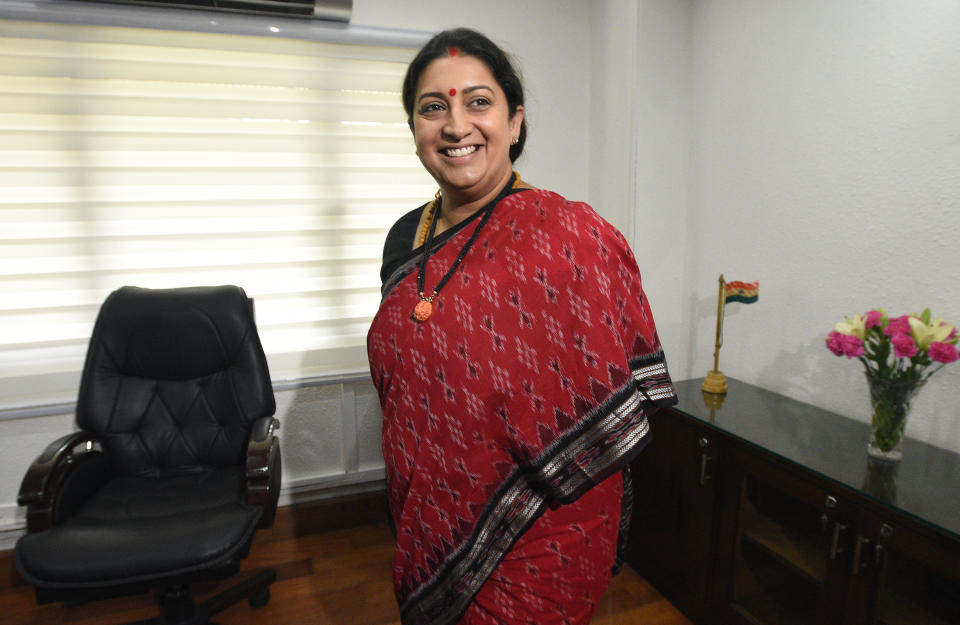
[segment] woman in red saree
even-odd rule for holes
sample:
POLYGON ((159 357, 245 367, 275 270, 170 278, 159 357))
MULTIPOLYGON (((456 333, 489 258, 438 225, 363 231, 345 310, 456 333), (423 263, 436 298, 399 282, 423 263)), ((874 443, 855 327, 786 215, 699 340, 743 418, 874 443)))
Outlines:
POLYGON ((437 198, 400 219, 389 234, 384 253, 383 300, 368 335, 368 354, 383 413, 382 445, 386 466, 390 509, 398 535, 393 566, 395 587, 403 625, 588 623, 621 560, 631 504, 628 464, 644 446, 648 430, 645 410, 676 401, 635 258, 621 234, 586 205, 525 184, 512 169, 526 136, 521 82, 501 49, 477 32, 458 28, 435 36, 411 63, 404 86, 404 102, 421 161, 441 187, 437 198))

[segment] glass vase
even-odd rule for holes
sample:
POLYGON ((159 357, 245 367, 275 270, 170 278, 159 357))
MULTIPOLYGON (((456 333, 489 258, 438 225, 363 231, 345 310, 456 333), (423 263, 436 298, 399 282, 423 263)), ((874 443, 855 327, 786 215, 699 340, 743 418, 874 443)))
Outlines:
POLYGON ((868 454, 874 458, 890 461, 899 461, 902 457, 902 445, 904 432, 911 402, 923 383, 876 377, 867 374, 872 409, 871 436, 868 446, 868 454))
POLYGON ((868 456, 866 471, 862 485, 861 490, 885 503, 895 504, 897 500, 897 476, 900 463, 883 460, 868 456))

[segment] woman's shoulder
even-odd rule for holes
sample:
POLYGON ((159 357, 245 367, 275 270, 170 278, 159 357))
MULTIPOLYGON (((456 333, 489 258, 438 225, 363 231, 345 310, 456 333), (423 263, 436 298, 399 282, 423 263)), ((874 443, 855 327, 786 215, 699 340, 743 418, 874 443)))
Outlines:
POLYGON ((518 195, 525 196, 524 201, 527 205, 535 209, 534 214, 540 218, 540 227, 546 229, 555 231, 559 234, 565 234, 567 238, 579 239, 581 234, 588 233, 594 238, 613 239, 626 242, 621 232, 605 219, 587 202, 570 200, 556 192, 544 189, 530 189, 518 195))
MULTIPOLYGON (((588 271, 600 272, 603 276, 640 275, 632 249, 622 233, 599 214, 592 206, 585 202, 569 200, 558 193, 541 189, 535 189, 519 195, 526 195, 521 213, 524 222, 517 224, 519 230, 525 229, 530 233, 531 247, 544 255, 558 260, 565 259, 578 277, 588 271)), ((561 261, 559 266, 566 266, 561 261)))
POLYGON ((531 188, 518 195, 525 196, 525 201, 544 208, 555 213, 569 213, 593 220, 604 220, 595 209, 588 202, 568 199, 555 191, 539 188, 531 188))

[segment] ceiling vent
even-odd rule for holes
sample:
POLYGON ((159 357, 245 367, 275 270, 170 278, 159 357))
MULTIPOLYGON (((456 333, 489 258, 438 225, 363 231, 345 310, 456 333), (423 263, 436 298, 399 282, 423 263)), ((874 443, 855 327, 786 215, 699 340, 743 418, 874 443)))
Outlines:
POLYGON ((183 9, 197 9, 211 11, 256 14, 277 17, 294 17, 345 22, 349 22, 352 12, 353 0, 94 0, 100 2, 107 2, 126 5, 164 7, 183 9))

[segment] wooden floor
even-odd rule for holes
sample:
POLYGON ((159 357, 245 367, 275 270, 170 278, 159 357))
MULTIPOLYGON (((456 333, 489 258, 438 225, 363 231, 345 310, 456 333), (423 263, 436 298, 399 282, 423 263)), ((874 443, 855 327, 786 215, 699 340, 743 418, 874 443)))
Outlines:
MULTIPOLYGON (((386 522, 375 522, 348 529, 314 532, 316 525, 304 529, 302 519, 286 508, 280 508, 274 529, 258 531, 250 556, 244 561, 244 569, 233 582, 263 567, 275 567, 279 579, 272 587, 272 598, 266 607, 253 609, 244 601, 229 608, 214 618, 220 625, 280 624, 329 625, 400 625, 391 582, 392 537, 386 522)), ((0 552, 0 621, 5 625, 44 625, 48 624, 105 625, 157 616, 157 608, 149 595, 108 600, 69 608, 58 604, 35 605, 32 588, 20 581, 12 570, 11 556, 0 552)), ((625 566, 602 600, 593 621, 594 625, 689 625, 689 621, 631 569, 625 566)), ((193 587, 195 598, 202 601, 230 584, 224 582, 193 587)))

